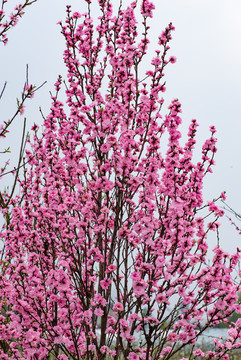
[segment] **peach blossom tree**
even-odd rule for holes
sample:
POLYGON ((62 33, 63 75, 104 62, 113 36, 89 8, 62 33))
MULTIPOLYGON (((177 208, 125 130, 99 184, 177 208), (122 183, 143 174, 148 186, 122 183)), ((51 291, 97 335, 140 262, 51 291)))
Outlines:
POLYGON ((224 214, 214 201, 204 202, 202 192, 204 178, 212 170, 216 148, 215 128, 210 126, 210 136, 204 143, 199 163, 193 160, 197 122, 192 119, 186 139, 182 145, 182 135, 179 129, 181 122, 181 104, 176 98, 171 102, 166 115, 163 115, 164 72, 168 64, 176 61, 175 57, 169 54, 169 45, 174 27, 171 23, 158 37, 158 48, 147 70, 142 68, 148 49, 149 23, 154 11, 154 4, 148 0, 133 2, 125 9, 121 4, 114 10, 110 0, 98 0, 98 17, 93 19, 92 12, 96 11, 97 1, 85 0, 86 13, 72 12, 68 5, 66 21, 59 24, 66 43, 64 58, 67 70, 67 81, 60 76, 55 85, 50 112, 44 121, 42 133, 37 124, 32 127, 32 139, 26 152, 28 166, 20 182, 21 195, 11 199, 11 221, 1 234, 6 249, 1 265, 0 302, 6 314, 0 316, 1 360, 74 359, 94 360, 110 359, 147 360, 174 359, 184 347, 189 347, 189 359, 228 359, 228 352, 240 346, 241 321, 231 325, 226 342, 215 338, 213 349, 205 353, 198 347, 198 340, 205 330, 225 321, 234 312, 241 312, 237 294, 241 291, 239 277, 235 278, 240 252, 228 254, 218 245, 213 249, 211 261, 207 259, 208 233, 219 229, 218 219, 224 214), (138 24, 137 17, 143 19, 138 24))

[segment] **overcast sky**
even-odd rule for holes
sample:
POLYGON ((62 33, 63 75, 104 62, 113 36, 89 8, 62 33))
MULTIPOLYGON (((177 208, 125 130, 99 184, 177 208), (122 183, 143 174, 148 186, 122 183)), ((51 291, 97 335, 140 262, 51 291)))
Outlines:
MULTIPOLYGON (((211 199, 219 195, 223 190, 227 190, 228 202, 232 207, 241 212, 241 163, 240 159, 241 151, 241 50, 240 46, 241 28, 241 0, 153 0, 156 7, 154 17, 150 23, 151 29, 150 60, 156 47, 157 37, 170 21, 176 27, 171 45, 170 55, 175 55, 178 61, 175 65, 170 65, 166 71, 167 91, 165 95, 166 105, 174 98, 178 98, 181 102, 183 107, 183 133, 185 133, 191 119, 196 118, 199 124, 198 144, 200 149, 202 144, 209 135, 209 125, 215 125, 217 129, 218 149, 214 173, 208 176, 205 185, 205 199, 211 199)), ((34 122, 41 123, 41 116, 38 110, 40 105, 46 115, 50 104, 48 91, 53 89, 53 85, 59 75, 65 71, 62 59, 64 44, 57 21, 65 19, 65 5, 71 3, 73 10, 83 12, 82 0, 40 0, 28 8, 24 17, 15 28, 9 32, 9 44, 5 47, 1 46, 0 65, 0 89, 6 79, 9 83, 0 106, 1 121, 8 119, 15 109, 16 97, 20 94, 25 78, 25 67, 29 63, 29 70, 30 82, 39 85, 47 79, 47 84, 38 92, 27 108, 26 114, 29 128, 34 122)), ((227 250, 241 245, 241 240, 225 220, 221 236, 221 242, 227 250)), ((12 128, 10 140, 13 156, 17 150, 20 138, 22 120, 20 117, 12 128)))

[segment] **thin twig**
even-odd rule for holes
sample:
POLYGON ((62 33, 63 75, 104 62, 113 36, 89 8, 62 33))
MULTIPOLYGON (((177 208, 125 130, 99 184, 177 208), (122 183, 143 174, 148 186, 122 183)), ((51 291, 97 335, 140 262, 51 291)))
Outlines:
POLYGON ((7 83, 7 81, 5 81, 3 88, 0 95, 0 99, 1 99, 5 90, 7 83))

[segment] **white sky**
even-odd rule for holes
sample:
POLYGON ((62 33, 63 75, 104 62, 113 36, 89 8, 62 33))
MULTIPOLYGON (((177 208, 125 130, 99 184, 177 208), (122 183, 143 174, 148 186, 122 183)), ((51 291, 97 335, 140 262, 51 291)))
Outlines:
MULTIPOLYGON (((217 129, 218 149, 214 174, 208 176, 205 186, 205 198, 211 199, 219 195, 223 190, 227 190, 228 202, 232 207, 241 212, 241 110, 241 48, 240 44, 241 30, 241 0, 153 0, 156 7, 154 17, 150 23, 151 28, 150 61, 156 46, 156 39, 170 21, 176 27, 171 45, 170 55, 176 55, 178 62, 168 67, 166 71, 167 91, 164 97, 168 104, 174 98, 178 98, 183 106, 183 132, 187 129, 191 119, 196 118, 199 124, 198 149, 209 135, 209 125, 215 125, 217 129)), ((40 0, 28 8, 24 17, 15 28, 9 32, 9 43, 6 47, 0 46, 0 90, 5 80, 9 82, 3 100, 0 104, 0 111, 1 121, 7 119, 15 110, 16 97, 19 96, 25 79, 25 67, 29 63, 30 77, 30 82, 40 84, 47 79, 48 83, 36 95, 29 105, 26 113, 29 129, 34 122, 41 123, 41 116, 38 110, 40 105, 46 115, 48 113, 49 103, 49 90, 52 90, 58 75, 64 72, 62 57, 64 44, 57 21, 65 19, 65 4, 71 4, 74 11, 84 12, 81 0, 40 0)), ((221 233, 221 244, 228 250, 241 245, 240 239, 225 220, 221 233)), ((20 117, 11 129, 9 140, 12 150, 12 157, 16 156, 20 139, 22 119, 20 117)))

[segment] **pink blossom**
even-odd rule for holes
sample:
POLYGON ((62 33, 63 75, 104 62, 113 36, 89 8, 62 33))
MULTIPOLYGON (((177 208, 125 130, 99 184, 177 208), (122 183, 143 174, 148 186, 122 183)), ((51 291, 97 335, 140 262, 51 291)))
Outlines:
POLYGON ((133 280, 133 290, 136 296, 139 297, 140 297, 140 296, 145 294, 145 290, 147 286, 147 285, 143 279, 138 279, 140 280, 133 280))
POLYGON ((99 294, 96 294, 94 297, 94 301, 95 299, 96 303, 101 304, 103 307, 106 306, 107 302, 105 298, 103 298, 101 294, 97 293, 99 294))
POLYGON ((228 336, 233 340, 234 340, 238 337, 238 333, 236 329, 232 328, 230 328, 227 332, 228 336))
POLYGON ((157 57, 152 60, 152 65, 156 66, 160 65, 162 61, 161 60, 159 57, 157 57))
POLYGON ((202 350, 198 349, 194 351, 194 356, 198 356, 203 357, 205 355, 202 350))
POLYGON ((104 312, 101 308, 96 308, 94 311, 95 315, 99 317, 103 316, 104 312))
POLYGON ((100 282, 102 289, 106 289, 105 290, 109 288, 107 287, 109 287, 111 283, 111 279, 107 278, 104 279, 100 281, 100 282))
POLYGON ((171 353, 172 349, 170 346, 166 346, 162 351, 162 353, 163 355, 171 353))
POLYGON ((223 192, 221 194, 222 199, 225 201, 226 199, 226 194, 227 193, 223 192))
POLYGON ((123 305, 119 302, 116 302, 113 307, 113 310, 120 312, 124 310, 124 309, 123 305))
POLYGON ((152 10, 156 8, 155 7, 153 3, 148 0, 144 0, 142 1, 141 10, 141 14, 144 16, 148 17, 152 17, 153 15, 153 14, 152 10))
POLYGON ((132 352, 130 352, 127 358, 130 360, 139 360, 140 358, 136 353, 132 352))
POLYGON ((104 347, 103 345, 100 349, 100 352, 103 354, 107 353, 108 349, 108 347, 104 345, 104 347))
POLYGON ((135 281, 140 279, 140 273, 139 273, 135 271, 131 273, 130 278, 135 281))
POLYGON ((19 108, 20 115, 23 115, 25 111, 26 106, 22 104, 21 104, 19 108))
POLYGON ((73 18, 75 18, 76 19, 81 17, 81 14, 78 12, 74 12, 73 14, 73 18))
POLYGON ((113 356, 114 358, 116 354, 116 351, 114 350, 109 350, 109 355, 113 356))
POLYGON ((101 150, 103 153, 107 153, 110 149, 110 144, 104 144, 101 146, 101 150))
POLYGON ((116 142, 116 137, 113 135, 109 135, 107 139, 107 142, 112 145, 113 144, 117 143, 116 142))
POLYGON ((106 272, 106 273, 110 273, 116 270, 116 266, 114 264, 110 264, 107 269, 106 272))
POLYGON ((216 130, 215 126, 210 126, 210 130, 213 134, 214 132, 215 134, 216 130))
POLYGON ((171 56, 169 59, 169 60, 171 63, 175 63, 177 60, 175 56, 171 56))

